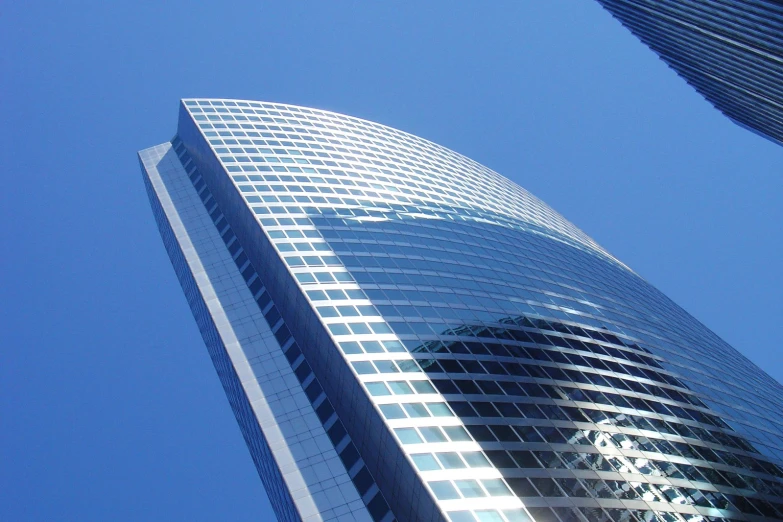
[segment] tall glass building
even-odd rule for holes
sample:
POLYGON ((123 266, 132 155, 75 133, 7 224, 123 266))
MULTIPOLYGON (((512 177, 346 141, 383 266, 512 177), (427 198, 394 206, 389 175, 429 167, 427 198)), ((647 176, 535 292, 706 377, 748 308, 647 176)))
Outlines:
POLYGON ((744 520, 783 520, 783 387, 549 207, 507 179, 470 159, 420 138, 375 123, 315 109, 254 101, 187 99, 181 103, 177 134, 170 142, 139 152, 145 183, 161 235, 278 518, 284 521, 632 522, 744 520))
POLYGON ((779 0, 598 0, 606 9, 721 112, 736 123, 783 146, 783 2, 779 0))

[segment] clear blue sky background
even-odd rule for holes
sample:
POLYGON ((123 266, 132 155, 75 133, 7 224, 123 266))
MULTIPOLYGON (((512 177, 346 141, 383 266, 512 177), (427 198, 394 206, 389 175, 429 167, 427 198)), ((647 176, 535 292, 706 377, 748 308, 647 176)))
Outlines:
POLYGON ((539 196, 779 380, 783 379, 780 328, 783 316, 783 149, 728 122, 593 1, 527 1, 483 2, 109 2, 5 2, 0 22, 2 147, 0 294, 2 345, 0 368, 0 519, 9 521, 204 520, 270 520, 273 514, 157 233, 142 184, 135 151, 169 140, 174 135, 179 97, 231 97, 287 102, 333 110, 388 124, 453 148, 506 175, 539 196))

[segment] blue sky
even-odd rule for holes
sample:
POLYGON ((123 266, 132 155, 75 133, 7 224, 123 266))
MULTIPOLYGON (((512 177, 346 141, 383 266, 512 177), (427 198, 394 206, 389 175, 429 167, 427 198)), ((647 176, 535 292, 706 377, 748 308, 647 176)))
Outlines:
POLYGON ((183 97, 231 97, 286 102, 333 110, 394 126, 452 148, 504 174, 537 195, 780 381, 783 363, 779 332, 783 310, 783 204, 783 149, 731 124, 595 3, 573 0, 557 2, 276 2, 8 2, 0 20, 3 178, 0 280, 3 356, 0 366, 0 492, 0 520, 269 520, 269 505, 156 230, 142 184, 135 151, 169 140, 175 132, 177 101, 183 97))

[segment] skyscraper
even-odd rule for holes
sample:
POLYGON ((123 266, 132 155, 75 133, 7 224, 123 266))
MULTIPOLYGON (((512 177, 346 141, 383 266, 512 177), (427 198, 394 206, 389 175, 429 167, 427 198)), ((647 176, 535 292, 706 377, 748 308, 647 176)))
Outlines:
POLYGON ((186 99, 180 107, 178 132, 173 141, 139 152, 144 179, 161 235, 279 520, 402 521, 674 521, 783 519, 783 387, 546 205, 504 177, 452 151, 406 133, 363 120, 314 109, 254 101, 186 99))
POLYGON ((783 1, 773 0, 598 0, 606 9, 721 112, 736 123, 783 146, 783 1))

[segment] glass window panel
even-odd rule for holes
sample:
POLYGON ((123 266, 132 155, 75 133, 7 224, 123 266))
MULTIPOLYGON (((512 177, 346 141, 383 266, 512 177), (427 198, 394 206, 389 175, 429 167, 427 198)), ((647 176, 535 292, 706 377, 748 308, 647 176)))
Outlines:
POLYGON ((343 342, 339 343, 341 348, 345 354, 354 354, 363 353, 361 348, 360 348, 358 343, 352 341, 343 342))
POLYGON ((374 341, 362 341, 361 345, 364 349, 365 352, 370 353, 383 353, 384 351, 382 346, 380 342, 374 341))
POLYGON ((419 403, 410 403, 408 404, 403 404, 403 407, 410 417, 415 418, 430 417, 430 414, 423 404, 419 403))
POLYGON ((398 428, 394 430, 394 431, 400 441, 404 444, 413 444, 422 443, 423 441, 414 428, 398 428))
POLYGON ((386 405, 381 405, 380 408, 381 411, 386 418, 390 420, 406 418, 405 414, 400 406, 393 404, 386 405))
POLYGON ((339 315, 334 307, 328 306, 323 306, 321 307, 317 307, 317 310, 320 315, 325 318, 338 317, 339 315))
POLYGON ((462 456, 471 468, 481 468, 492 467, 489 461, 479 450, 474 452, 462 452, 462 456))
POLYGON ((454 452, 447 452, 445 453, 437 453, 436 455, 439 460, 445 469, 459 469, 467 467, 459 456, 459 454, 454 452))
POLYGON ((493 510, 477 510, 476 514, 480 522, 505 522, 501 516, 497 511, 493 510))
POLYGON ((428 483, 429 486, 438 500, 451 500, 461 498, 453 485, 448 481, 434 481, 428 483))
POLYGON ((522 509, 516 509, 514 510, 507 510, 503 511, 504 516, 506 517, 509 522, 533 522, 527 513, 522 509))
POLYGON ((476 480, 458 480, 454 482, 461 494, 466 498, 474 498, 483 497, 487 495, 476 480))
POLYGON ((352 332, 357 335, 363 335, 370 334, 371 332, 368 326, 364 323, 350 323, 349 325, 352 332))
POLYGON ((404 352, 405 350, 404 346, 398 341, 382 341, 387 351, 392 352, 404 352))
POLYGON ((386 323, 377 322, 373 323, 369 323, 370 328, 372 329, 373 333, 378 334, 389 334, 393 333, 389 326, 386 323))
POLYGON ((468 511, 449 511, 448 515, 451 522, 476 522, 475 517, 468 511))
POLYGON ((446 426, 442 428, 451 440, 455 442, 466 441, 470 441, 472 440, 470 436, 465 429, 461 426, 446 426))
POLYGON ((491 496, 511 496, 512 494, 509 489, 501 479, 486 479, 482 480, 482 484, 489 494, 491 496))
POLYGON ((377 373, 375 369, 371 363, 366 361, 357 361, 352 363, 352 365, 358 374, 362 375, 367 374, 373 374, 377 373))
POLYGON ((426 381, 411 381, 410 383, 416 392, 422 394, 432 393, 436 393, 436 391, 430 382, 426 381))
POLYGON ((412 454, 411 457, 413 461, 417 468, 421 471, 427 471, 440 470, 441 468, 435 458, 431 454, 427 453, 425 454, 412 454))
POLYGON ((414 393, 410 386, 404 381, 391 381, 387 383, 394 394, 412 394, 414 393))
POLYGON ((434 416, 439 417, 449 417, 454 416, 448 406, 444 403, 427 403, 427 406, 434 416))
POLYGON ((299 273, 295 275, 297 276, 296 277, 299 282, 303 284, 308 284, 315 283, 315 279, 312 274, 308 273, 299 273))
POLYGON ((376 396, 382 396, 391 394, 389 390, 385 384, 381 382, 374 382, 372 383, 367 383, 365 384, 367 388, 371 395, 376 396))
POLYGON ((419 429, 422 435, 426 442, 446 442, 447 440, 445 436, 441 430, 437 427, 421 427, 419 429))
POLYGON ((336 308, 340 315, 345 317, 358 316, 359 314, 357 310, 352 306, 346 305, 341 306, 337 306, 336 308))
POLYGON ((375 365, 381 373, 398 373, 399 371, 394 362, 386 360, 378 360, 380 361, 375 361, 375 365))

